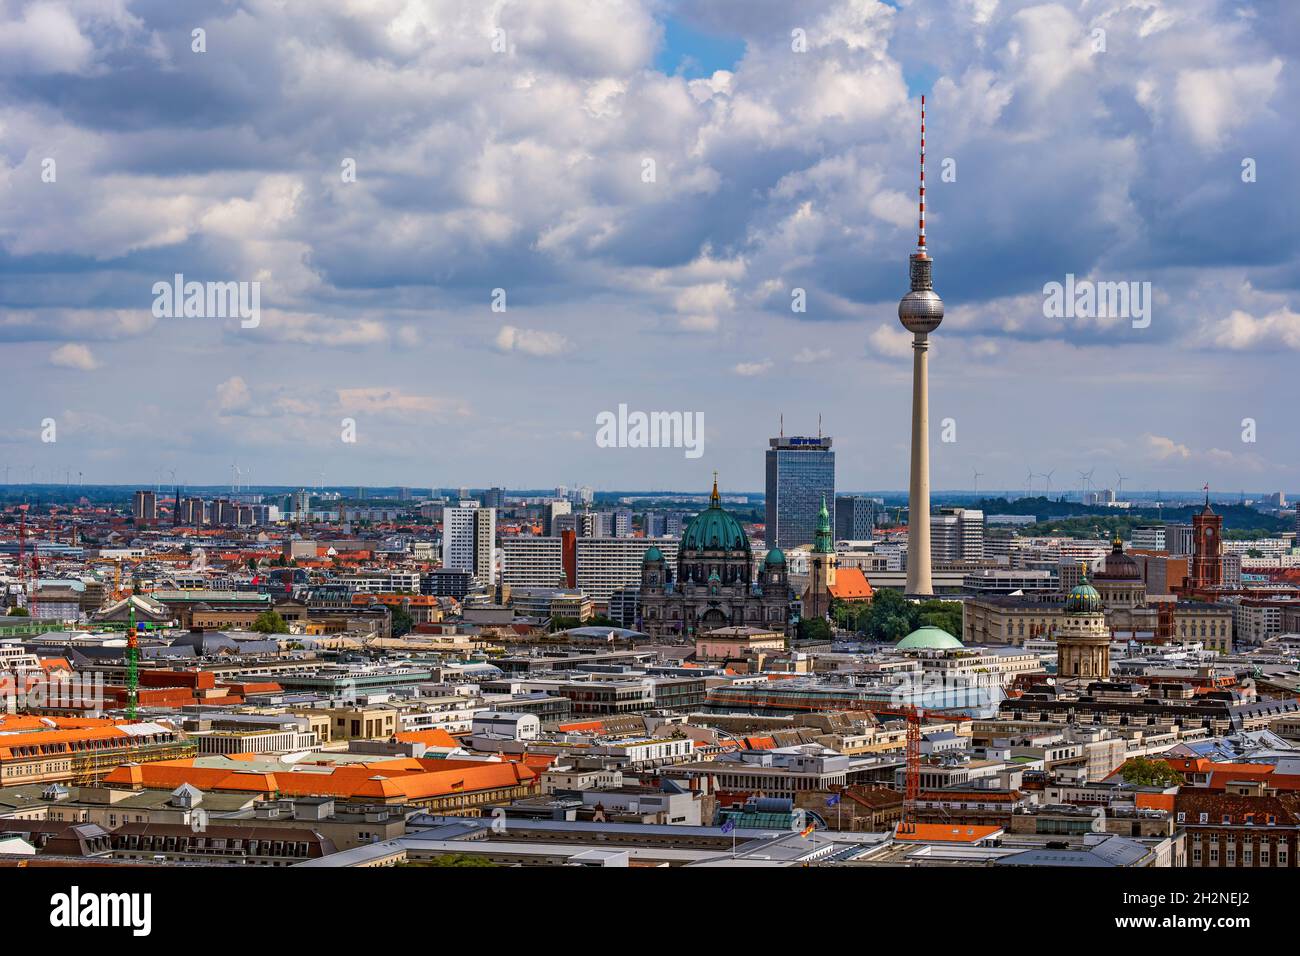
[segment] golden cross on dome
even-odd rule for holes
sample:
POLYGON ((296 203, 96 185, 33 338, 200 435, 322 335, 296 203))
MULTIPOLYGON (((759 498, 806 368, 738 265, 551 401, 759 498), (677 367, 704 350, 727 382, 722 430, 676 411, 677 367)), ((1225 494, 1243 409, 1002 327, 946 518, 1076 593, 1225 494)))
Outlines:
POLYGON ((710 501, 712 507, 720 507, 720 499, 717 482, 718 476, 718 472, 714 469, 713 476, 713 486, 710 501))

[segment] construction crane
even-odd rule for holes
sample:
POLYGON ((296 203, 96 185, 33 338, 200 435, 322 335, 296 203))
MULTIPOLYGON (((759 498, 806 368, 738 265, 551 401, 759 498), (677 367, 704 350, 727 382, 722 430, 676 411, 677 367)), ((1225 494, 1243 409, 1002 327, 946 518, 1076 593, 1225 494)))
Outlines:
POLYGON ((26 520, 29 504, 19 506, 20 517, 18 562, 19 568, 20 589, 24 599, 29 618, 34 620, 37 616, 37 596, 38 582, 29 576, 29 571, 38 574, 40 566, 38 557, 34 553, 30 560, 30 568, 26 552, 26 520))
POLYGON ((127 719, 133 723, 137 717, 138 691, 138 654, 139 650, 134 607, 132 602, 129 612, 129 620, 127 634, 127 669, 126 680, 127 702, 127 719))
POLYGON ((903 708, 907 723, 905 753, 906 761, 904 795, 902 815, 897 832, 901 834, 916 834, 920 788, 921 736, 922 710, 912 705, 903 708))

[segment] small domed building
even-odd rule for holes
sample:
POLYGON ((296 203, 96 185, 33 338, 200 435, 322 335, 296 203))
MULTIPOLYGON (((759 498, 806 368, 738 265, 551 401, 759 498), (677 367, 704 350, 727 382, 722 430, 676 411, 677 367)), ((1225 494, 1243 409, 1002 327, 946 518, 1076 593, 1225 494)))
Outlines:
POLYGON ((964 649, 963 643, 958 639, 941 628, 931 625, 923 625, 910 633, 895 644, 895 650, 904 651, 937 651, 960 650, 964 649))
POLYGON ((640 591, 640 629, 655 638, 692 639, 702 632, 724 627, 751 626, 789 635, 792 599, 785 557, 779 548, 770 549, 757 571, 749 539, 738 521, 722 507, 715 477, 709 507, 694 517, 685 528, 678 551, 676 568, 671 567, 657 547, 648 549, 643 560, 640 591))
POLYGON ((1110 662, 1109 658, 1110 630, 1106 622, 1104 604, 1101 594, 1088 582, 1085 569, 1084 579, 1067 596, 1063 615, 1055 627, 1054 636, 1058 647, 1057 686, 1082 687, 1093 681, 1104 681, 1110 679, 1110 662))
POLYGON ((1136 559, 1124 552, 1121 536, 1117 532, 1112 542, 1112 553, 1106 556, 1101 567, 1093 575, 1092 582, 1100 596, 1106 610, 1131 609, 1145 604, 1147 599, 1146 586, 1136 559))

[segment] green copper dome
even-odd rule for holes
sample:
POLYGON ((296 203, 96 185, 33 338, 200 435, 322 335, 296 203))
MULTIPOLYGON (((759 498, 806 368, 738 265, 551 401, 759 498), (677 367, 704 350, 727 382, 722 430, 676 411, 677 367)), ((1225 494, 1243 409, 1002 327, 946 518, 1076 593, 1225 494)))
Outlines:
POLYGON ((643 563, 649 563, 663 561, 664 557, 661 551, 655 546, 651 546, 645 553, 643 559, 643 563))
POLYGON ((1092 613, 1101 612, 1105 609, 1101 596, 1097 590, 1085 580, 1069 592, 1066 601, 1065 609, 1067 613, 1092 613))
POLYGON ((709 508, 695 516, 689 523, 684 531, 680 547, 683 552, 694 550, 748 550, 750 546, 747 536, 738 521, 729 513, 722 509, 715 476, 714 485, 709 508))
POLYGON ((965 646, 957 639, 944 630, 934 626, 927 625, 919 628, 909 634, 897 643, 896 648, 902 650, 937 650, 960 649, 965 646))
POLYGON ((1065 604, 1065 612, 1070 613, 1101 613, 1105 608, 1100 594, 1089 582, 1087 576, 1087 565, 1083 564, 1081 582, 1069 592, 1065 604))
POLYGON ((765 561, 765 564, 769 566, 777 566, 784 565, 786 561, 783 551, 779 548, 775 547, 768 551, 765 561))

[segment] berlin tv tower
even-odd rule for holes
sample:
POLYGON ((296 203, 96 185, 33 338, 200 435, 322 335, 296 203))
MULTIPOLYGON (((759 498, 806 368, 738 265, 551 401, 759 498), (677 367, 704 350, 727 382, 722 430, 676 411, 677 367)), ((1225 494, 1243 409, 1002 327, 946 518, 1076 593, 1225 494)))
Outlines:
POLYGON ((919 205, 919 228, 917 250, 909 257, 910 291, 900 300, 898 311, 900 323, 913 334, 913 384, 906 594, 918 596, 933 596, 930 537, 930 487, 928 409, 928 337, 941 323, 944 313, 943 300, 933 291, 931 259, 926 250, 925 222, 925 97, 921 96, 921 115, 919 205))

